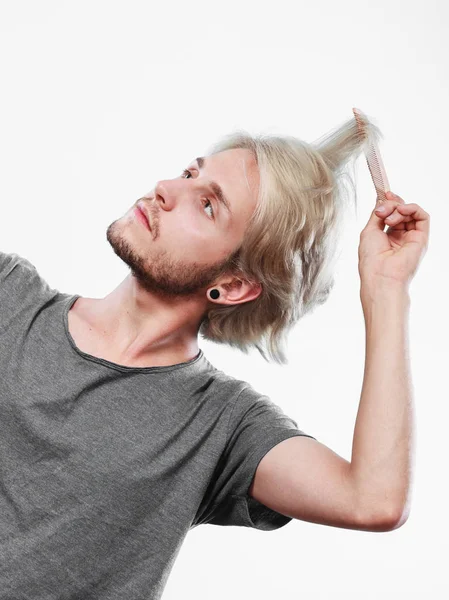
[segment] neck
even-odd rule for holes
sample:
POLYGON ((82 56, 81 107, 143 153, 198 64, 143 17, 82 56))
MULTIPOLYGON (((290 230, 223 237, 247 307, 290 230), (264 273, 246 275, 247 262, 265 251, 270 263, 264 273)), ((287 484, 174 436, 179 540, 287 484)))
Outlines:
POLYGON ((140 288, 134 278, 130 274, 120 285, 104 298, 81 298, 77 301, 79 314, 88 326, 92 334, 101 340, 107 348, 112 348, 118 362, 147 362, 155 366, 161 366, 175 364, 193 359, 198 353, 198 331, 205 308, 205 303, 196 297, 182 297, 170 298, 158 296, 140 288))

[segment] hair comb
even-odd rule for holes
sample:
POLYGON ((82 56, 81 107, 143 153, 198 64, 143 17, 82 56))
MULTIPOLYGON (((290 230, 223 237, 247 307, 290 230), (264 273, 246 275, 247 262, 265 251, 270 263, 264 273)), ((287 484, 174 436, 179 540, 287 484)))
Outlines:
MULTIPOLYGON (((377 201, 387 201, 386 194, 390 189, 388 180, 380 152, 377 144, 374 138, 371 138, 364 151, 371 176, 377 195, 377 201)), ((352 108, 359 131, 364 131, 364 122, 369 122, 366 116, 358 108, 352 108)))

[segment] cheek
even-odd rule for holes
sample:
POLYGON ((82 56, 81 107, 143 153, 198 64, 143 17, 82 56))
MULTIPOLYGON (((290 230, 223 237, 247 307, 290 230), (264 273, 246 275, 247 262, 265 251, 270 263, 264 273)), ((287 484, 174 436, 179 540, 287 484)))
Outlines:
POLYGON ((162 244, 175 259, 184 262, 210 263, 222 250, 221 245, 217 237, 204 229, 199 228, 197 223, 187 220, 183 222, 181 227, 176 226, 171 229, 165 229, 162 244))
POLYGON ((212 245, 217 242, 217 232, 216 227, 212 221, 208 222, 207 216, 202 217, 201 212, 192 206, 191 210, 186 210, 176 216, 176 219, 170 219, 170 223, 168 223, 167 231, 174 242, 178 240, 184 243, 188 242, 192 245, 203 251, 212 245))

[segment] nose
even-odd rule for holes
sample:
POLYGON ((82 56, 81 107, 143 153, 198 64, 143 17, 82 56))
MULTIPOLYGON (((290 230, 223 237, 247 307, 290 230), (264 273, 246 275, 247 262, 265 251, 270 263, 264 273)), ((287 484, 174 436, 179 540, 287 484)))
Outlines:
POLYGON ((169 210, 172 208, 173 200, 173 194, 170 193, 166 184, 164 181, 161 181, 156 184, 154 191, 155 200, 159 203, 161 208, 165 210, 169 210))
POLYGON ((201 192, 201 186, 195 186, 197 185, 195 180, 189 181, 182 179, 173 179, 169 180, 161 180, 155 185, 154 192, 155 201, 159 204, 161 209, 166 210, 172 210, 176 204, 181 203, 185 201, 189 202, 201 192))

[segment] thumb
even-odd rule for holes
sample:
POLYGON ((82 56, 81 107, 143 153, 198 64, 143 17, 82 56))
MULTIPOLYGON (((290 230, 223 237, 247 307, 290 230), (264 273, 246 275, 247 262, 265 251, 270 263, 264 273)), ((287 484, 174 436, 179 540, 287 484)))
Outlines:
POLYGON ((385 220, 389 215, 393 213, 395 209, 402 202, 396 201, 390 201, 378 200, 375 207, 372 212, 365 229, 368 230, 379 230, 383 232, 385 225, 385 220))

